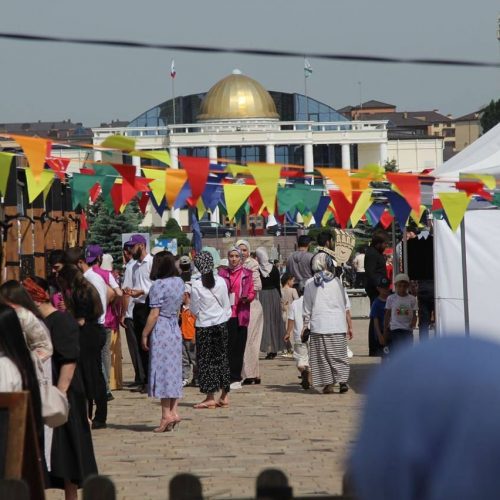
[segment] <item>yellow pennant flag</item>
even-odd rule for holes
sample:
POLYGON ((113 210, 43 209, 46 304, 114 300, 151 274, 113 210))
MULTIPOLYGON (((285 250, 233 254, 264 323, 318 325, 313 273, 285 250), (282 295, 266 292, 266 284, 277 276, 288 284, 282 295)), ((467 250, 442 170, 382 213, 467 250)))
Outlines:
POLYGON ((494 176, 492 175, 483 174, 479 174, 461 173, 460 176, 460 180, 469 178, 473 179, 477 179, 483 182, 484 185, 489 189, 495 189, 496 187, 496 180, 494 176))
POLYGON ((10 135, 22 148, 27 158, 30 169, 36 178, 40 176, 44 169, 45 158, 50 155, 51 145, 52 144, 50 140, 39 138, 14 135, 10 135))
POLYGON ((165 150, 154 150, 148 151, 138 150, 134 150, 127 154, 133 156, 137 156, 141 158, 151 159, 156 160, 168 165, 171 165, 171 160, 169 152, 165 150))
POLYGON ((325 212, 321 221, 321 226, 325 226, 332 216, 333 203, 330 203, 326 211, 325 212))
POLYGON ((206 208, 203 202, 203 200, 201 196, 199 198, 196 206, 198 210, 198 219, 201 219, 204 215, 206 211, 206 208))
POLYGON ((30 168, 25 170, 27 183, 28 201, 30 204, 44 191, 47 193, 54 179, 54 172, 51 170, 44 170, 37 179, 30 168))
POLYGON ((454 233, 456 231, 462 220, 469 204, 470 199, 465 192, 442 192, 444 193, 437 193, 441 201, 449 223, 452 230, 454 233))
POLYGON ((231 221, 235 215, 248 198, 256 188, 256 186, 239 184, 224 184, 223 187, 226 206, 228 217, 231 221))
POLYGON ((423 224, 420 223, 420 221, 425 210, 426 210, 426 206, 425 205, 421 205, 420 208, 419 213, 418 213, 414 210, 411 211, 410 215, 413 220, 417 225, 419 227, 423 227, 423 224))
POLYGON ((307 214, 304 214, 302 215, 303 223, 305 227, 308 227, 312 220, 313 216, 313 214, 311 213, 307 214))
POLYGON ((372 195, 372 189, 367 189, 363 191, 356 204, 352 212, 350 217, 351 223, 354 229, 361 218, 366 212, 373 202, 371 195, 372 195))
POLYGON ((385 168, 377 164, 368 164, 360 168, 357 172, 353 174, 353 177, 358 178, 368 178, 371 180, 383 180, 385 177, 385 168))
POLYGON ((233 177, 235 177, 240 174, 249 175, 250 173, 248 167, 235 164, 229 164, 228 163, 227 168, 233 177))
POLYGON ((165 176, 166 170, 161 169, 145 168, 141 168, 146 178, 151 179, 155 179, 148 185, 157 204, 160 205, 164 196, 165 196, 166 186, 165 176))
POLYGON ((275 212, 276 199, 278 184, 281 172, 281 165, 262 163, 249 163, 248 166, 250 172, 254 178, 265 206, 266 206, 269 213, 273 215, 275 212))
POLYGON ((11 153, 0 152, 0 192, 4 197, 6 194, 7 187, 9 175, 11 170, 12 160, 15 155, 11 153))
POLYGON ((317 169, 325 179, 332 181, 340 190, 344 195, 349 202, 352 202, 352 190, 351 179, 347 171, 341 169, 335 168, 317 168, 317 169))
POLYGON ((98 146, 100 147, 121 150, 126 152, 130 152, 135 150, 135 146, 136 140, 130 137, 119 135, 110 135, 98 146))
POLYGON ((169 208, 173 208, 176 199, 183 186, 187 180, 187 173, 185 170, 171 169, 165 169, 165 193, 167 204, 169 208))

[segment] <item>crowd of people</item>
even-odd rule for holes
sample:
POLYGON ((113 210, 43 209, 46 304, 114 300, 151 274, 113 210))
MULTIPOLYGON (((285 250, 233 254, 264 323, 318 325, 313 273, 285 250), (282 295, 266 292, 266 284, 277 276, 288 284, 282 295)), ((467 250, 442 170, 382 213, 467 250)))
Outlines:
MULTIPOLYGON (((175 431, 181 423, 179 404, 185 385, 198 386, 203 398, 193 406, 195 410, 228 408, 230 391, 261 383, 260 359, 272 360, 277 356, 294 357, 303 389, 313 387, 326 394, 347 392, 350 370, 348 341, 353 335, 350 300, 343 283, 342 268, 336 261, 331 232, 318 234, 315 252, 310 252, 311 238, 306 235, 299 236, 297 250, 289 256, 282 274, 262 246, 252 250, 249 241, 241 239, 229 248, 223 260, 215 248, 205 247, 192 258, 186 255, 177 257, 159 247, 150 251, 143 235, 135 234, 123 245, 123 273, 113 269, 112 258, 98 245, 53 252, 50 256, 51 274, 48 280, 33 276, 20 282, 8 281, 0 286, 0 330, 8 333, 0 336, 0 391, 30 390, 36 412, 40 447, 44 452, 48 486, 66 489, 66 499, 73 499, 84 478, 97 471, 90 431, 106 428, 108 404, 113 398, 114 379, 120 376, 112 359, 116 354, 116 333, 120 326, 124 328, 135 377, 128 388, 161 400, 161 416, 155 433, 175 431), (48 432, 41 417, 40 373, 47 375, 70 402, 67 423, 48 432)), ((388 241, 384 234, 375 234, 371 245, 356 261, 372 306, 370 333, 370 353, 383 354, 384 349, 410 342, 416 318, 416 300, 408 291, 410 283, 407 275, 398 275, 394 281, 395 293, 391 294, 383 253, 388 241)))

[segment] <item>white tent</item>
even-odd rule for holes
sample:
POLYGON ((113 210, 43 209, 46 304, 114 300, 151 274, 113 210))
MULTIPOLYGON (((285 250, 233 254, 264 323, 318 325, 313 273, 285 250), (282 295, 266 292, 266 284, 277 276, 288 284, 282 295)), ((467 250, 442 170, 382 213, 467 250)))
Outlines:
POLYGON ((440 166, 434 171, 436 177, 458 178, 459 173, 481 173, 494 175, 500 173, 500 124, 498 124, 462 151, 440 166))
MULTIPOLYGON (((445 221, 435 221, 434 255, 435 265, 436 329, 438 335, 460 334, 459 335, 485 336, 493 340, 500 341, 500 330, 496 318, 498 314, 498 284, 500 280, 500 260, 497 255, 500 244, 500 211, 496 209, 481 209, 479 203, 471 204, 459 229, 453 233, 445 221), (478 206, 479 210, 470 210, 473 205, 478 206)), ((500 175, 500 123, 464 150, 435 170, 436 177, 445 180, 459 179, 459 173, 471 173, 500 175)), ((436 191, 447 190, 445 184, 441 183, 434 186, 436 191)))

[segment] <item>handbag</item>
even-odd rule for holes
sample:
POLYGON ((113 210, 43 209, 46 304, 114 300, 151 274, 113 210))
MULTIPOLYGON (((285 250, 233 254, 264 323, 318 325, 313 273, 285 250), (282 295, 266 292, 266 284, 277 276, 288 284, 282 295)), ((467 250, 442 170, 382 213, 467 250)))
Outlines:
POLYGON ((52 428, 60 426, 66 423, 68 419, 69 409, 69 404, 66 395, 55 386, 54 386, 49 378, 45 375, 41 361, 38 357, 35 362, 35 363, 40 392, 42 411, 42 417, 45 425, 52 428))

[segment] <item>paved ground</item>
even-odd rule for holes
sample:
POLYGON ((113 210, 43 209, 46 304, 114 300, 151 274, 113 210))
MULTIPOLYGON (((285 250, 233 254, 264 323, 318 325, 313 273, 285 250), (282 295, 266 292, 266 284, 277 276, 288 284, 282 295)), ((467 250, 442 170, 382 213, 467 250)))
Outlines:
MULTIPOLYGON (((293 360, 279 359, 261 362, 263 384, 259 386, 248 386, 231 394, 231 405, 229 409, 206 410, 194 410, 191 405, 201 400, 197 388, 187 388, 179 410, 183 421, 175 432, 158 435, 151 432, 160 419, 159 403, 144 396, 124 390, 115 392, 115 399, 109 406, 108 429, 94 431, 94 442, 100 473, 111 477, 115 483, 119 499, 167 499, 168 482, 176 473, 189 472, 201 477, 205 498, 224 498, 251 497, 254 492, 256 476, 264 469, 270 467, 282 469, 287 475, 296 495, 340 493, 345 456, 354 437, 359 413, 363 398, 363 387, 369 373, 377 361, 367 356, 366 336, 367 321, 355 321, 355 337, 350 345, 356 356, 352 360, 351 391, 346 394, 322 395, 312 390, 304 392, 298 384, 297 372, 293 360)), ((130 380, 132 371, 126 351, 124 353, 124 368, 125 380, 130 380)), ((62 498, 57 495, 50 495, 51 499, 62 498)))

